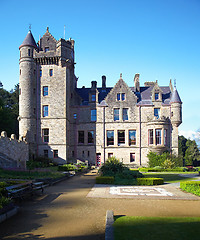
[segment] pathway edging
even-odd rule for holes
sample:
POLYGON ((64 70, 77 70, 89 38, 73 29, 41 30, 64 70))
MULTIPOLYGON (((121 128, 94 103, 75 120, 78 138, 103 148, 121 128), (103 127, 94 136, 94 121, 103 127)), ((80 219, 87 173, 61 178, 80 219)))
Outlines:
POLYGON ((113 232, 114 228, 113 230, 114 216, 114 212, 111 210, 107 210, 106 215, 106 220, 105 235, 105 240, 114 240, 114 230, 113 232))

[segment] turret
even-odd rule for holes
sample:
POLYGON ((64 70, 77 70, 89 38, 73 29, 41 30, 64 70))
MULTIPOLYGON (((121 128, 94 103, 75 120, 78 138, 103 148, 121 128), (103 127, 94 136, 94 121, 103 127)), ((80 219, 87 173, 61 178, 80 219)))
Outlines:
POLYGON ((173 124, 178 127, 182 122, 182 102, 179 95, 177 90, 175 86, 174 89, 173 93, 172 91, 171 101, 170 99, 171 109, 171 120, 172 124, 173 124))
POLYGON ((36 79, 37 73, 36 64, 33 57, 35 49, 37 51, 37 46, 32 34, 30 30, 23 42, 19 47, 20 53, 20 57, 19 66, 20 70, 19 85, 20 90, 19 101, 19 133, 20 137, 26 136, 28 141, 30 145, 30 150, 34 153, 36 137, 36 79))

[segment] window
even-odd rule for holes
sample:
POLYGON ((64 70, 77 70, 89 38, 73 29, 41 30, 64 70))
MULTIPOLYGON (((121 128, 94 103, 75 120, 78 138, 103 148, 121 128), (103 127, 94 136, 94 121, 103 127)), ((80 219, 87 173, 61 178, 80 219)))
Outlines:
POLYGON ((128 108, 123 108, 123 121, 129 120, 128 119, 128 108))
POLYGON ((84 159, 85 154, 83 150, 82 152, 82 156, 84 159))
POLYGON ((48 96, 48 86, 43 86, 43 96, 48 96))
POLYGON ((157 120, 160 116, 160 108, 154 108, 154 116, 157 117, 157 120))
POLYGON ((91 121, 96 121, 96 108, 95 110, 91 110, 91 121))
POLYGON ((118 131, 118 145, 125 144, 125 132, 123 129, 122 131, 118 131))
POLYGON ((21 68, 20 70, 20 76, 21 74, 21 68))
POLYGON ((122 93, 121 96, 121 100, 124 101, 125 101, 125 93, 122 93))
POLYGON ((107 146, 112 145, 114 145, 114 131, 113 130, 111 131, 107 131, 107 146))
POLYGON ((90 151, 88 151, 88 158, 90 155, 90 151))
POLYGON ((42 136, 43 142, 44 142, 48 143, 49 141, 49 129, 42 129, 42 136))
POLYGON ((53 150, 53 156, 54 158, 58 158, 58 150, 53 150))
POLYGON ((48 105, 44 105, 46 106, 43 106, 43 117, 47 117, 48 115, 48 105))
POLYGON ((161 129, 157 129, 155 130, 156 134, 156 145, 161 145, 161 129))
POLYGON ((74 113, 73 118, 76 119, 77 119, 77 113, 74 113))
POLYGON ((149 129, 148 132, 148 141, 149 145, 153 144, 153 129, 149 129))
POLYGON ((135 153, 130 153, 130 162, 134 162, 135 160, 135 153))
POLYGON ((36 108, 33 109, 34 115, 36 114, 36 108))
POLYGON ((92 101, 96 101, 96 95, 92 94, 91 99, 92 101))
POLYGON ((19 88, 19 95, 21 95, 21 88, 19 88))
POLYGON ((78 143, 84 144, 84 131, 78 131, 78 143))
POLYGON ((45 47, 45 52, 48 52, 49 51, 49 47, 45 47))
POLYGON ((94 143, 94 131, 88 131, 88 143, 94 143))
POLYGON ((136 130, 129 130, 129 146, 134 145, 136 145, 136 130))
POLYGON ((108 158, 109 158, 113 157, 113 153, 108 153, 108 158))
POLYGON ((158 100, 159 98, 159 93, 155 93, 155 100, 158 100))
POLYGON ((48 158, 48 150, 45 149, 44 152, 44 157, 48 158))
POLYGON ((28 56, 31 56, 31 51, 32 50, 28 49, 28 56))
POLYGON ((120 93, 117 93, 117 99, 119 102, 121 98, 120 97, 120 93))
POLYGON ((72 151, 72 157, 74 157, 74 151, 72 151))
POLYGON ((40 70, 40 77, 42 77, 42 70, 40 70))
POLYGON ((164 129, 164 144, 166 147, 167 143, 167 129, 164 129))
POLYGON ((49 71, 49 75, 52 76, 53 76, 53 69, 50 69, 49 71))
POLYGON ((33 92, 33 94, 36 94, 36 89, 34 87, 33 92))
POLYGON ((114 121, 118 121, 119 119, 119 108, 115 108, 114 111, 114 121))

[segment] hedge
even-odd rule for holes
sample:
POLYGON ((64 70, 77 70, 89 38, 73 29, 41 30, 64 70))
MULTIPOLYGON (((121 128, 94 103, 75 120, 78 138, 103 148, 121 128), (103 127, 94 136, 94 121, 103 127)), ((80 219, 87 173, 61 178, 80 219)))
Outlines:
POLYGON ((101 177, 96 177, 96 184, 113 184, 114 182, 114 177, 109 177, 99 176, 101 177))
POLYGON ((181 182, 180 184, 180 188, 185 191, 191 193, 196 194, 194 195, 200 196, 200 181, 189 181, 185 182, 181 182))
POLYGON ((164 179, 162 178, 137 178, 137 185, 146 185, 150 186, 151 185, 160 185, 164 183, 164 179))
POLYGON ((139 171, 142 172, 186 172, 189 170, 186 168, 181 168, 167 169, 162 169, 148 168, 139 168, 139 171))

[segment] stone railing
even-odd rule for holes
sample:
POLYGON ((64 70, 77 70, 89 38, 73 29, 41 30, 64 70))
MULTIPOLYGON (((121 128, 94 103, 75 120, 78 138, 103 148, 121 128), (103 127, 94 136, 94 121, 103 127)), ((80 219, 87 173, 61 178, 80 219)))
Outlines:
POLYGON ((7 134, 4 130, 2 133, 1 131, 0 142, 0 161, 0 167, 9 167, 26 168, 26 161, 28 161, 29 157, 29 148, 27 142, 22 139, 18 140, 16 138, 15 134, 12 134, 10 139, 7 136, 7 134))

